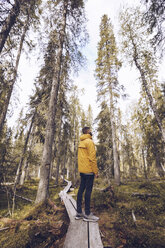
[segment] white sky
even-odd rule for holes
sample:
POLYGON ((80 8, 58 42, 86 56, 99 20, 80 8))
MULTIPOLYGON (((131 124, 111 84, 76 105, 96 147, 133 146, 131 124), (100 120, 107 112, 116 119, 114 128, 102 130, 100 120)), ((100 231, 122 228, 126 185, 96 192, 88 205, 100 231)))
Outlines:
MULTIPOLYGON (((97 96, 96 95, 96 81, 94 77, 95 61, 97 57, 97 44, 100 39, 99 34, 99 26, 101 21, 101 17, 106 13, 110 19, 113 25, 117 43, 118 27, 119 29, 118 18, 118 14, 120 9, 123 5, 128 3, 133 4, 139 3, 139 0, 89 0, 86 4, 86 11, 87 19, 89 20, 87 26, 90 37, 90 41, 85 50, 85 54, 88 60, 88 64, 87 69, 82 70, 79 74, 79 76, 75 81, 79 86, 85 88, 85 95, 80 98, 81 102, 85 108, 86 111, 90 103, 93 110, 94 119, 96 117, 99 111, 98 106, 96 103, 97 96)), ((128 104, 135 99, 137 99, 139 90, 139 85, 136 79, 138 75, 135 69, 129 67, 123 66, 119 73, 119 82, 124 85, 126 89, 126 93, 130 95, 129 100, 125 101, 120 100, 123 111, 124 113, 128 104)))
MULTIPOLYGON (((80 101, 86 111, 90 103, 93 111, 94 118, 96 118, 98 111, 98 107, 96 103, 96 82, 94 77, 95 61, 97 57, 97 44, 99 40, 99 27, 102 15, 107 14, 110 18, 115 30, 116 40, 117 42, 118 15, 120 7, 124 4, 134 5, 140 2, 140 0, 88 0, 86 3, 86 13, 88 21, 87 26, 90 38, 90 42, 89 43, 84 50, 84 54, 86 55, 87 59, 87 64, 86 68, 81 70, 78 77, 74 78, 75 83, 81 88, 85 88, 85 94, 82 96, 80 96, 80 101)), ((18 82, 15 88, 19 101, 20 102, 16 101, 16 108, 12 100, 12 111, 15 114, 9 120, 9 125, 13 126, 20 110, 27 103, 32 92, 34 80, 39 70, 36 61, 31 60, 27 61, 23 55, 23 57, 20 62, 19 70, 21 74, 21 82, 18 82)), ((129 99, 124 101, 120 100, 120 105, 124 113, 131 102, 133 102, 138 98, 138 94, 140 86, 138 80, 137 82, 138 75, 135 69, 124 65, 119 73, 119 82, 124 85, 126 89, 126 93, 130 95, 129 99)), ((163 74, 163 66, 162 68, 162 76, 163 74)))

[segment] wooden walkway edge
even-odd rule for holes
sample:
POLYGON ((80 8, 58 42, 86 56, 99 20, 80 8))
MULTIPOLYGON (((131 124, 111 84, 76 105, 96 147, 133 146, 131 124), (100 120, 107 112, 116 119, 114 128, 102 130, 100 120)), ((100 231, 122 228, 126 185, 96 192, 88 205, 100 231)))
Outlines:
POLYGON ((101 239, 99 230, 99 226, 97 222, 86 222, 82 220, 75 220, 76 210, 76 201, 69 195, 67 193, 71 187, 72 183, 70 181, 64 180, 69 184, 63 189, 65 190, 61 191, 59 195, 61 199, 64 203, 70 219, 70 224, 67 232, 66 237, 63 248, 103 248, 103 245, 101 239))

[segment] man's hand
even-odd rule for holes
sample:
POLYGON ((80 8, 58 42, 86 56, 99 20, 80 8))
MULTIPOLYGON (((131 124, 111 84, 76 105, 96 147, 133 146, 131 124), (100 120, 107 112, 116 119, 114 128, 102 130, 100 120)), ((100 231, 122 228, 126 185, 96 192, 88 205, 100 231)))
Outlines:
POLYGON ((95 178, 98 178, 98 174, 95 174, 95 178))

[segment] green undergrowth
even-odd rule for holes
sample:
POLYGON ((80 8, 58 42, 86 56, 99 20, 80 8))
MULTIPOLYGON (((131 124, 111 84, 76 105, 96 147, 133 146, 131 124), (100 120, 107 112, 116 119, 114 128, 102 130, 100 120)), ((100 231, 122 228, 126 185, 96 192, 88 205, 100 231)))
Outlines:
MULTIPOLYGON (((1 189, 0 194, 1 199, 3 199, 2 203, 0 207, 0 229, 5 228, 9 228, 6 230, 0 231, 0 248, 34 248, 55 247, 59 248, 63 247, 64 238, 69 224, 69 219, 66 211, 64 206, 61 202, 58 195, 60 190, 64 188, 64 184, 61 183, 60 186, 54 186, 52 180, 50 183, 50 199, 46 202, 41 204, 35 205, 35 204, 16 197, 16 207, 14 215, 12 218, 5 216, 7 212, 7 203, 6 194, 1 189)), ((26 182, 24 186, 19 186, 17 190, 17 194, 23 196, 32 200, 35 200, 38 185, 38 181, 34 180, 26 182)))
MULTIPOLYGON (((117 186, 113 186, 106 192, 99 190, 97 180, 96 183, 97 187, 94 188, 92 196, 92 211, 100 217, 99 226, 101 231, 102 239, 105 248, 111 248, 123 248, 161 248, 165 247, 165 181, 161 180, 163 181, 131 182, 126 185, 117 186), (133 222, 133 214, 137 220, 133 222)), ((100 189, 103 189, 102 184, 100 189)))

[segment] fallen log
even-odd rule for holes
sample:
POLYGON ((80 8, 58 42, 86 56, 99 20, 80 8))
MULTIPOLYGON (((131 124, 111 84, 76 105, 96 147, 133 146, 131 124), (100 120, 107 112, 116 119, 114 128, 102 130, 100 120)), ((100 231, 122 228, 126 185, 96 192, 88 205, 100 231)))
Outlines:
POLYGON ((10 227, 3 227, 5 228, 1 228, 0 231, 8 230, 10 227))
POLYGON ((160 195, 158 194, 144 193, 132 193, 131 196, 133 197, 137 197, 142 199, 146 198, 145 199, 149 197, 158 197, 159 199, 160 195))
POLYGON ((14 195, 17 197, 30 202, 34 202, 35 201, 28 198, 25 198, 25 197, 18 195, 14 195))
MULTIPOLYGON (((34 202, 35 201, 28 198, 21 196, 16 194, 15 196, 22 199, 30 202, 34 202)), ((0 189, 4 192, 6 192, 6 190, 0 189)), ((10 192, 10 194, 11 194, 11 193, 10 192)))
POLYGON ((14 182, 4 182, 0 184, 2 186, 7 186, 14 185, 14 182))

